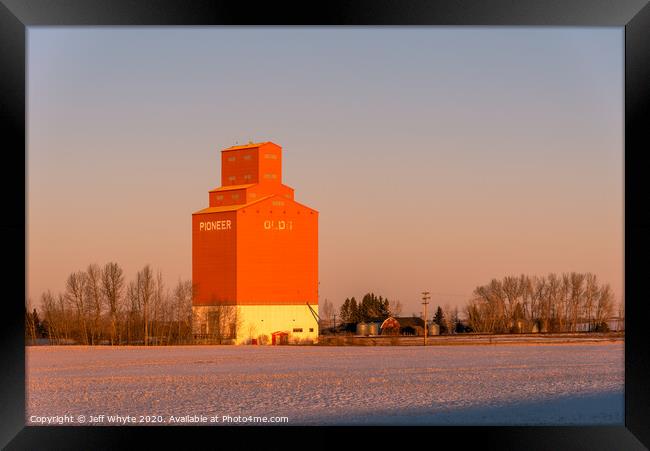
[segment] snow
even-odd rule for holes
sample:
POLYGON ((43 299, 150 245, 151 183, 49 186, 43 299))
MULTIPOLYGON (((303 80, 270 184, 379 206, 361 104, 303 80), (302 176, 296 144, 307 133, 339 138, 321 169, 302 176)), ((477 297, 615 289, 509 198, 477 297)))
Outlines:
MULTIPOLYGON (((623 391, 624 383, 624 353, 623 342, 612 343, 535 345, 408 346, 238 346, 126 347, 44 346, 27 348, 27 424, 36 424, 32 417, 66 415, 86 417, 102 415, 162 416, 164 424, 169 424, 169 416, 287 416, 289 425, 374 424, 529 425, 599 424, 624 425, 623 391)), ((111 425, 105 418, 96 424, 111 425)))

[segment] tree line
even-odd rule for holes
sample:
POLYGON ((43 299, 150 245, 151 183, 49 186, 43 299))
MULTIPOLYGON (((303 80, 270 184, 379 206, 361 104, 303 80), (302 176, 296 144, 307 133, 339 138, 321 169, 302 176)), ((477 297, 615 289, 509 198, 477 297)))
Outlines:
POLYGON ((392 305, 388 299, 381 296, 377 296, 373 293, 366 293, 360 302, 356 301, 355 297, 350 298, 346 298, 340 308, 339 317, 342 323, 354 323, 374 321, 382 321, 391 316, 398 316, 401 312, 401 304, 398 300, 392 305))
MULTIPOLYGON (((41 295, 39 309, 25 308, 25 331, 27 339, 47 338, 51 344, 77 343, 86 345, 109 344, 187 344, 193 341, 192 318, 192 300, 195 289, 190 280, 179 280, 171 290, 166 286, 160 271, 155 272, 148 264, 138 271, 134 279, 126 282, 122 268, 116 263, 110 262, 101 267, 92 263, 84 270, 71 273, 66 280, 64 292, 54 295, 49 290, 41 295)), ((543 276, 510 276, 476 287, 464 310, 466 319, 461 321, 457 309, 437 308, 432 319, 440 328, 440 333, 478 332, 482 333, 543 332, 608 331, 607 321, 614 314, 614 297, 609 284, 600 284, 594 274, 573 272, 543 276)), ((392 303, 386 298, 367 292, 359 303, 354 297, 346 299, 340 307, 336 322, 336 310, 326 299, 320 309, 321 327, 383 320, 390 316, 400 316, 402 309, 400 301, 392 303)), ((210 330, 226 338, 231 337, 233 328, 231 314, 216 311, 207 316, 210 330)))
POLYGON ((55 295, 49 290, 41 295, 40 313, 35 307, 31 313, 26 308, 26 339, 48 338, 51 344, 77 343, 87 345, 108 344, 112 345, 145 344, 180 344, 192 342, 192 300, 194 289, 191 280, 179 280, 172 290, 165 285, 161 271, 154 272, 149 264, 138 271, 134 279, 126 282, 122 268, 116 263, 110 262, 101 267, 91 263, 86 269, 71 273, 66 280, 64 292, 55 295))
POLYGON ((538 331, 543 332, 572 332, 583 330, 599 332, 609 331, 607 320, 612 317, 614 310, 614 297, 609 284, 600 284, 594 274, 572 272, 559 274, 551 273, 542 277, 525 275, 505 277, 501 280, 494 279, 488 284, 476 287, 465 309, 468 325, 474 332, 495 333, 522 332, 538 331))
MULTIPOLYGON (((615 300, 610 284, 601 284, 593 273, 570 272, 561 274, 551 273, 545 276, 528 275, 508 276, 501 279, 493 279, 489 284, 477 286, 463 311, 465 318, 461 319, 458 308, 451 309, 448 304, 443 308, 437 306, 431 322, 437 324, 441 334, 472 332, 485 333, 571 332, 583 331, 598 332, 609 332, 608 321, 614 316, 615 300)), ((339 325, 385 320, 388 316, 400 316, 402 308, 400 302, 392 304, 387 299, 368 292, 359 303, 354 297, 345 299, 339 310, 339 325)), ((321 316, 324 324, 330 325, 336 310, 326 299, 321 309, 321 316)))

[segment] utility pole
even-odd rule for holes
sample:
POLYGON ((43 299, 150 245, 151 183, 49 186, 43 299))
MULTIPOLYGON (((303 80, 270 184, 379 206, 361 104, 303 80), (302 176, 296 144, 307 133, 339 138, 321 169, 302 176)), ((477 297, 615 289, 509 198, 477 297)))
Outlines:
POLYGON ((430 292, 426 291, 422 293, 422 298, 423 302, 422 303, 424 307, 424 346, 426 346, 427 342, 427 305, 429 304, 428 300, 430 299, 430 292))
POLYGON ((334 320, 334 333, 336 336, 336 315, 334 312, 333 316, 334 320))

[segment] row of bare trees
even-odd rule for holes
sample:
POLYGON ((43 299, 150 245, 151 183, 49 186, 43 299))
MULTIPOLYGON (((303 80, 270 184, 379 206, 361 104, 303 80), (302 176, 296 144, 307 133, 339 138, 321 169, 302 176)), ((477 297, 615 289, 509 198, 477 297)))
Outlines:
MULTIPOLYGON (((55 295, 48 291, 42 294, 38 315, 41 333, 53 343, 106 344, 179 344, 191 342, 192 337, 192 305, 193 287, 191 281, 180 280, 172 290, 165 286, 161 272, 154 273, 150 265, 144 266, 131 281, 126 282, 122 268, 116 263, 110 262, 101 267, 96 264, 89 265, 85 271, 77 271, 68 276, 64 292, 55 295)), ((30 314, 31 318, 27 323, 34 322, 35 314, 30 314)), ((27 330, 35 335, 36 327, 27 330)))
POLYGON ((601 285, 594 274, 570 272, 559 275, 552 273, 543 277, 525 275, 505 277, 501 280, 493 279, 489 284, 477 287, 466 307, 466 313, 469 327, 476 332, 499 333, 540 331, 538 332, 607 331, 607 320, 611 318, 614 312, 614 297, 609 284, 601 285))

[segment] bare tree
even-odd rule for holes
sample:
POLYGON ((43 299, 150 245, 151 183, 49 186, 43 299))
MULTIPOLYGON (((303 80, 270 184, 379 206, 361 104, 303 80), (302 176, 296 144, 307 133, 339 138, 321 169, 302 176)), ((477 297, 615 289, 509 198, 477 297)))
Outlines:
POLYGON ((459 311, 458 306, 455 306, 452 313, 450 323, 452 328, 448 331, 453 334, 457 332, 460 324, 461 322, 459 315, 459 311))
POLYGON ((478 329, 474 330, 493 333, 501 333, 505 332, 507 324, 506 308, 505 303, 505 295, 502 283, 495 278, 488 285, 477 287, 474 292, 474 308, 470 313, 468 310, 468 316, 471 312, 471 320, 478 329))
POLYGON ((115 345, 117 334, 118 313, 121 307, 121 303, 124 286, 124 282, 123 271, 117 263, 109 262, 104 267, 102 274, 102 294, 106 301, 110 318, 110 337, 111 345, 115 345))
POLYGON ((492 298, 487 287, 479 287, 475 290, 474 297, 469 302, 466 308, 466 315, 470 328, 476 332, 493 333, 496 324, 494 306, 493 302, 491 302, 492 298))
POLYGON ((210 340, 218 344, 222 344, 225 342, 230 342, 236 338, 238 328, 241 326, 241 319, 238 314, 238 310, 236 305, 227 305, 222 304, 212 307, 207 314, 207 332, 210 340))
POLYGON ((71 316, 69 310, 66 308, 68 303, 67 303, 65 295, 60 292, 57 296, 57 310, 60 315, 60 323, 64 342, 68 342, 70 339, 70 330, 71 322, 70 318, 71 316))
POLYGON ((442 308, 443 316, 443 320, 447 333, 453 333, 455 326, 453 323, 454 319, 454 312, 451 307, 447 302, 442 308))
POLYGON ((591 331, 594 329, 595 325, 592 317, 594 309, 599 293, 599 289, 597 279, 595 275, 589 272, 585 277, 585 281, 583 311, 583 317, 587 318, 588 322, 588 330, 591 331))
POLYGON ((88 301, 89 310, 92 316, 90 323, 90 343, 93 345, 97 343, 100 339, 101 334, 100 327, 100 323, 102 311, 102 304, 101 281, 102 278, 101 269, 98 264, 90 264, 86 271, 87 279, 86 290, 87 292, 86 297, 88 301))
POLYGON ((621 324, 622 325, 624 329, 625 319, 625 304, 624 299, 619 300, 618 308, 619 328, 621 324))
POLYGON ((570 297, 571 295, 571 278, 569 273, 563 273, 561 277, 560 293, 561 313, 559 317, 560 321, 560 331, 566 331, 568 322, 570 317, 571 305, 570 297))
POLYGON ((531 319, 538 327, 538 331, 541 332, 547 329, 550 316, 550 306, 546 295, 547 287, 546 277, 536 277, 531 282, 532 285, 531 290, 531 319))
POLYGON ((86 300, 87 284, 87 274, 81 270, 77 272, 73 273, 68 277, 66 285, 66 299, 75 310, 77 317, 77 321, 79 328, 79 337, 82 343, 88 345, 87 318, 87 304, 86 300))
POLYGON ((595 322, 598 327, 602 328, 606 323, 608 319, 612 317, 614 306, 614 298, 610 288, 609 284, 605 284, 599 291, 599 295, 597 299, 595 315, 595 322))
POLYGON ((151 298, 150 321, 150 331, 155 343, 159 343, 160 333, 160 327, 164 320, 164 313, 166 300, 164 294, 164 283, 162 273, 157 271, 155 279, 153 282, 153 289, 151 298))
POLYGON ((530 331, 534 322, 535 324, 537 317, 537 299, 535 289, 535 285, 537 282, 537 277, 531 277, 527 275, 521 274, 519 281, 521 293, 521 303, 524 322, 526 323, 526 330, 530 331))
POLYGON ((154 294, 155 284, 153 274, 150 265, 146 265, 137 275, 137 279, 141 304, 144 326, 144 345, 148 346, 150 313, 149 311, 152 298, 154 294))
POLYGON ((398 300, 393 303, 390 304, 389 307, 390 316, 396 317, 401 315, 402 313, 403 307, 400 301, 398 300))
POLYGON ((319 309, 319 316, 321 319, 321 323, 323 323, 319 326, 323 328, 332 326, 332 322, 335 311, 333 304, 329 301, 326 298, 322 303, 319 309))
POLYGON ((41 307, 43 314, 43 319, 47 325, 46 333, 47 332, 50 343, 58 343, 60 339, 60 330, 61 326, 60 323, 61 319, 57 307, 55 299, 51 292, 49 290, 41 295, 41 307))
POLYGON ((617 330, 624 330, 625 328, 625 304, 624 299, 620 299, 617 305, 618 305, 617 312, 618 317, 617 320, 617 330))
POLYGON ((169 288, 165 288, 164 294, 162 297, 163 301, 161 311, 161 324, 160 329, 161 337, 164 337, 164 343, 168 344, 171 343, 172 337, 173 328, 174 308, 174 301, 171 296, 169 288))
POLYGON ((175 320, 177 324, 177 332, 176 336, 177 342, 181 342, 185 341, 187 333, 190 329, 191 324, 191 306, 193 291, 192 282, 189 280, 185 281, 179 280, 174 290, 174 306, 175 320))
POLYGON ((129 309, 126 320, 126 328, 127 342, 131 343, 136 340, 139 334, 136 332, 138 329, 138 325, 141 313, 140 285, 139 280, 139 273, 134 281, 129 282, 127 290, 127 297, 129 301, 129 309))
POLYGON ((26 336, 31 340, 31 344, 35 344, 36 338, 36 331, 35 316, 32 312, 32 306, 31 299, 27 299, 25 307, 25 328, 26 336))
POLYGON ((516 325, 517 306, 519 302, 520 294, 520 286, 518 278, 511 276, 506 276, 501 284, 502 290, 504 297, 504 314, 506 323, 505 328, 512 330, 516 325))
POLYGON ((554 273, 548 274, 546 294, 549 313, 548 317, 549 322, 547 331, 552 332, 560 330, 562 323, 561 319, 562 315, 562 309, 561 290, 562 280, 554 273))
POLYGON ((570 275, 570 288, 569 305, 570 331, 575 332, 577 329, 577 325, 581 303, 584 297, 584 288, 585 276, 584 274, 572 272, 570 275))

